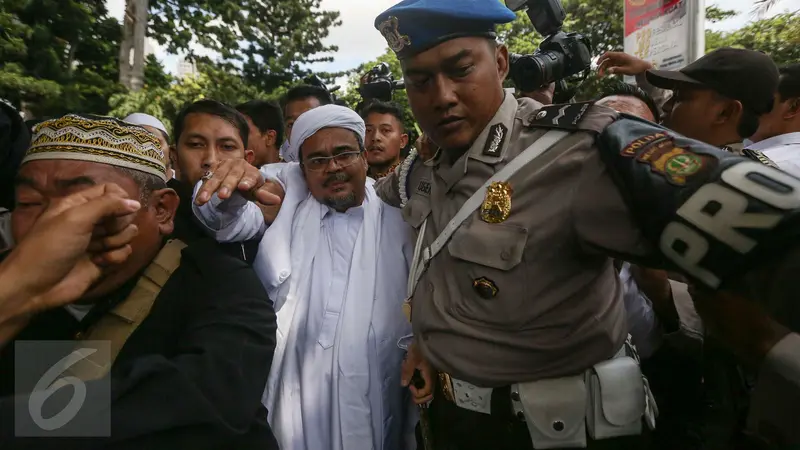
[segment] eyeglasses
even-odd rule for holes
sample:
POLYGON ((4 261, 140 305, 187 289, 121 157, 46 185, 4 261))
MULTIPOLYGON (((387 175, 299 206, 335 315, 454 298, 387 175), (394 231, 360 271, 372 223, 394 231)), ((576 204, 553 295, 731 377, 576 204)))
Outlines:
POLYGON ((353 165, 359 158, 361 151, 352 151, 350 152, 343 152, 333 156, 309 158, 303 162, 303 166, 309 170, 315 172, 321 172, 327 169, 332 159, 340 169, 353 165))

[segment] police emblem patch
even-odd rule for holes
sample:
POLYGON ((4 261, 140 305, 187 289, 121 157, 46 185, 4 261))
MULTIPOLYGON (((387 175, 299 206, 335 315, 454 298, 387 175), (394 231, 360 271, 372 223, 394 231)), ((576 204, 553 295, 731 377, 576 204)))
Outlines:
POLYGON ((634 141, 627 145, 621 152, 621 156, 632 157, 636 156, 638 152, 670 138, 668 134, 661 132, 645 136, 634 141))
POLYGON ((402 51, 407 46, 412 44, 409 37, 405 35, 401 35, 399 31, 399 21, 397 17, 391 16, 387 18, 387 20, 381 23, 379 27, 380 32, 385 38, 390 49, 396 53, 402 51))
POLYGON ((491 223, 501 223, 508 219, 511 211, 511 201, 512 189, 509 183, 505 182, 493 182, 487 188, 484 201, 480 210, 480 217, 484 222, 491 223))
POLYGON ((483 152, 484 156, 498 157, 501 155, 502 149, 508 130, 504 124, 500 123, 492 126, 489 133, 483 152))
POLYGON ((637 161, 649 164, 652 170, 657 173, 664 175, 669 182, 676 185, 683 185, 687 182, 688 178, 702 171, 709 165, 709 158, 692 152, 687 149, 679 147, 675 147, 671 140, 662 141, 638 155, 637 161))

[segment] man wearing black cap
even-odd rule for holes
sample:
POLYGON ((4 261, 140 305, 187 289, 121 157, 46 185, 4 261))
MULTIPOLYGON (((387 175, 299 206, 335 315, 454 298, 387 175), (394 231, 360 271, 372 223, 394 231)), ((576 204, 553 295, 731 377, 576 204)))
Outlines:
POLYGON ((706 55, 678 71, 656 70, 648 62, 622 52, 607 52, 598 61, 600 73, 631 75, 636 76, 638 84, 672 91, 672 95, 663 105, 665 126, 688 137, 738 153, 742 150, 742 141, 755 133, 759 124, 759 117, 772 109, 773 96, 778 86, 779 72, 771 58, 763 53, 752 50, 729 48, 720 48, 706 55))
POLYGON ((665 266, 683 273, 699 284, 716 289, 754 264, 746 256, 786 238, 799 218, 800 182, 774 169, 680 136, 653 124, 587 103, 545 106, 530 99, 515 99, 502 89, 509 69, 508 50, 495 42, 494 25, 513 21, 517 17, 498 1, 449 0, 405 0, 376 17, 375 24, 401 62, 411 108, 423 132, 441 149, 429 161, 409 160, 375 185, 384 201, 403 208, 403 216, 417 231, 418 240, 407 293, 414 335, 401 376, 419 404, 431 401, 423 444, 450 449, 602 448, 642 448, 642 432, 654 421, 654 408, 627 337, 620 284, 609 255, 652 267, 665 266), (742 210, 775 213, 780 225, 739 221, 742 210), (791 187, 782 194, 747 178, 755 173, 791 187), (745 237, 732 222, 750 229, 745 237), (411 379, 417 369, 423 381, 411 379), (777 195, 787 200, 778 207, 777 195))

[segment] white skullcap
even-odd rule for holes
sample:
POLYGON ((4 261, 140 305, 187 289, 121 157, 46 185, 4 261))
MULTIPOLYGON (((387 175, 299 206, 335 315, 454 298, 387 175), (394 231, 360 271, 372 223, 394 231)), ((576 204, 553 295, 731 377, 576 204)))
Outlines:
POLYGON ((163 132, 169 137, 169 133, 164 124, 158 119, 150 115, 142 113, 133 113, 124 118, 123 121, 134 125, 143 126, 149 126, 159 130, 163 132))
POLYGON ((357 134, 362 145, 364 141, 366 129, 364 121, 357 113, 350 109, 339 105, 329 104, 312 109, 300 115, 293 125, 290 143, 284 159, 292 162, 299 161, 300 149, 304 141, 323 128, 341 128, 351 130, 357 134))

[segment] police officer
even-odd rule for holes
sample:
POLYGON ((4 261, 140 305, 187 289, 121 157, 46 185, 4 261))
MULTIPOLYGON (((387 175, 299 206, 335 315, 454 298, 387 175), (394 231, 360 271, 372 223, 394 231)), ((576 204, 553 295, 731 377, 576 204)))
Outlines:
POLYGON ((709 53, 679 70, 656 70, 651 63, 622 52, 607 52, 598 59, 599 74, 618 74, 635 76, 637 83, 652 94, 662 106, 664 113, 663 125, 684 135, 770 165, 775 165, 759 151, 744 152, 742 141, 756 133, 759 125, 759 117, 770 112, 779 81, 779 71, 772 59, 761 51, 733 48, 720 48, 709 53))
POLYGON ((411 108, 423 132, 441 149, 430 161, 409 160, 376 185, 383 200, 403 208, 404 219, 416 229, 418 238, 409 286, 409 310, 415 333, 402 374, 406 384, 418 369, 424 382, 409 387, 418 403, 430 403, 430 427, 435 449, 641 448, 644 422, 651 425, 656 411, 627 341, 620 285, 609 254, 650 266, 669 265, 699 283, 715 289, 751 263, 744 255, 789 236, 800 204, 800 182, 775 170, 688 139, 664 129, 588 103, 546 106, 507 94, 501 87, 509 69, 508 50, 495 42, 494 26, 513 21, 516 16, 498 1, 447 0, 405 0, 378 16, 375 24, 401 62, 411 108), (748 235, 729 227, 745 210, 771 213, 778 222, 743 223, 748 235), (783 190, 755 180, 780 180, 783 190))

